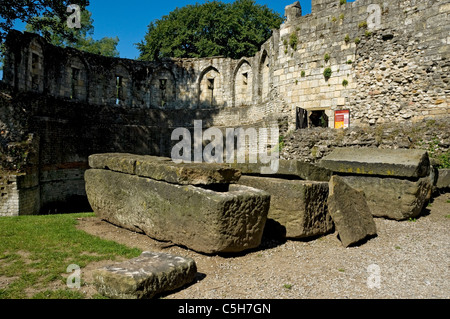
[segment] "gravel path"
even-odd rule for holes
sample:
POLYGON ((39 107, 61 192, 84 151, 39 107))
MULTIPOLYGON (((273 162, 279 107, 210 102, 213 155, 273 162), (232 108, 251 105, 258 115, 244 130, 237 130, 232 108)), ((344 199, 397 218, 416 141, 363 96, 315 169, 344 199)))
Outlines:
POLYGON ((215 256, 207 256, 178 247, 155 241, 143 235, 132 233, 100 221, 82 220, 79 227, 93 234, 145 250, 164 252, 192 257, 196 260, 199 274, 195 283, 186 288, 164 297, 168 299, 284 299, 335 299, 339 298, 388 299, 433 298, 450 299, 450 192, 436 198, 424 215, 416 220, 400 222, 382 219, 375 219, 378 232, 378 236, 358 247, 346 248, 342 246, 335 233, 310 241, 296 241, 278 242, 265 240, 260 249, 240 256, 229 257, 215 256))

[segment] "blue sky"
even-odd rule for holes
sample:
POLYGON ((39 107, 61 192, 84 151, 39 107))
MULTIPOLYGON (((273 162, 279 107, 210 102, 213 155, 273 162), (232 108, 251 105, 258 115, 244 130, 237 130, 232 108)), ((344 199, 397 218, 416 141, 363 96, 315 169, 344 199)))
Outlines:
MULTIPOLYGON (((202 3, 207 2, 204 0, 174 0, 166 1, 120 0, 91 0, 88 9, 92 14, 94 21, 94 39, 100 39, 104 37, 113 37, 118 36, 120 41, 118 47, 121 57, 133 59, 138 57, 139 52, 134 44, 143 40, 150 22, 163 16, 168 14, 176 8, 185 6, 189 4, 202 3)), ((283 15, 285 6, 294 3, 296 0, 255 0, 259 5, 266 5, 271 9, 283 15)), ((303 14, 307 14, 311 12, 311 0, 300 0, 302 8, 303 14)), ((24 24, 19 23, 14 27, 20 31, 24 31, 24 24)), ((225 2, 232 2, 235 0, 221 0, 225 2)))

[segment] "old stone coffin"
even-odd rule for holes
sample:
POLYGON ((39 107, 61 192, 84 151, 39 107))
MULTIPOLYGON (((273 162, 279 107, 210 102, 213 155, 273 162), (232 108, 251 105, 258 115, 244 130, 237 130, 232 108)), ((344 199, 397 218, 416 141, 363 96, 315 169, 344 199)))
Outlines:
POLYGON ((170 159, 148 156, 140 156, 129 154, 98 154, 89 157, 90 168, 85 175, 87 196, 93 209, 99 217, 119 226, 135 231, 141 231, 155 239, 185 246, 193 250, 209 254, 239 252, 258 247, 261 241, 270 203, 270 195, 264 191, 242 185, 233 184, 241 177, 239 171, 221 165, 203 164, 175 164, 170 159))
POLYGON ((327 211, 328 183, 332 172, 324 168, 312 164, 294 160, 279 160, 279 170, 273 175, 261 175, 263 165, 259 163, 234 163, 229 166, 239 169, 243 174, 238 183, 247 186, 263 190, 271 195, 270 207, 266 227, 266 234, 272 237, 280 237, 290 239, 299 239, 324 235, 333 230, 333 223, 327 211))
POLYGON ((266 226, 268 232, 272 235, 278 237, 284 237, 290 239, 298 239, 325 235, 333 229, 333 223, 330 216, 327 211, 328 182, 320 182, 297 180, 289 180, 277 178, 246 176, 242 176, 238 183, 266 191, 271 195, 270 209, 268 215, 269 221, 266 226))
POLYGON ((431 173, 430 162, 427 152, 422 150, 400 150, 369 148, 363 149, 341 148, 335 150, 328 156, 321 160, 320 165, 343 177, 346 183, 353 188, 364 192, 368 206, 373 216, 399 220, 403 220, 416 217, 421 213, 424 206, 430 197, 434 178, 431 173))

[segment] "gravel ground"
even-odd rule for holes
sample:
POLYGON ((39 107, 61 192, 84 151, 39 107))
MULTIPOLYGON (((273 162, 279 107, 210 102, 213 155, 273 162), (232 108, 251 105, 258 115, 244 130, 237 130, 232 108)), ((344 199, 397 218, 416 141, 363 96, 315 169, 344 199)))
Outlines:
MULTIPOLYGON (((195 258, 199 272, 195 283, 176 292, 163 297, 169 299, 337 299, 345 298, 358 299, 434 299, 450 299, 450 193, 439 195, 417 220, 400 222, 382 219, 375 219, 378 232, 378 236, 357 247, 344 248, 335 233, 309 241, 292 241, 280 242, 264 239, 260 249, 242 255, 229 257, 219 256, 207 256, 182 248, 153 240, 143 235, 130 232, 96 219, 80 219, 80 228, 95 235, 120 242, 143 250, 164 252, 195 258)), ((92 267, 88 267, 85 271, 88 295, 96 292, 89 282, 89 273, 92 267)))

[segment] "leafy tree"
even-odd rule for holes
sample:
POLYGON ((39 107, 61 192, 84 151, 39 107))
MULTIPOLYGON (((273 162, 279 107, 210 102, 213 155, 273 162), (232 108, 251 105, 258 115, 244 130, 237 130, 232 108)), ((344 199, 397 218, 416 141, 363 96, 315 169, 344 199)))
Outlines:
MULTIPOLYGON (((75 1, 71 0, 60 0, 56 1, 52 0, 0 0, 0 42, 3 42, 9 31, 17 20, 32 24, 35 30, 50 28, 56 33, 73 41, 73 34, 66 29, 60 22, 65 20, 69 15, 67 12, 67 7, 75 1), (39 16, 45 17, 47 19, 32 19, 39 16), (58 19, 52 19, 52 17, 58 17, 58 19)), ((89 0, 78 0, 74 2, 79 5, 82 10, 89 5, 89 0)))
POLYGON ((177 8, 168 15, 150 23, 145 39, 136 45, 141 53, 139 59, 151 61, 166 57, 189 58, 215 56, 219 55, 234 58, 253 55, 259 50, 261 45, 271 36, 272 29, 278 28, 283 21, 281 16, 266 6, 259 5, 253 0, 238 0, 233 3, 224 3, 220 1, 211 1, 203 4, 189 5, 182 8, 177 8))
POLYGON ((100 40, 94 40, 92 37, 94 29, 92 15, 88 10, 83 10, 81 13, 81 29, 69 28, 65 20, 62 21, 58 16, 44 16, 31 18, 29 22, 26 26, 26 31, 29 32, 36 33, 42 36, 50 43, 56 46, 65 47, 70 47, 91 53, 105 55, 103 56, 118 57, 119 55, 117 48, 119 41, 118 37, 113 38, 105 37, 100 40), (55 32, 53 26, 59 24, 64 31, 63 33, 55 32))

